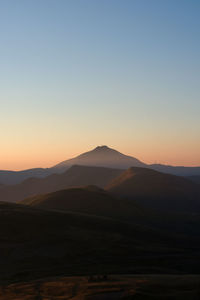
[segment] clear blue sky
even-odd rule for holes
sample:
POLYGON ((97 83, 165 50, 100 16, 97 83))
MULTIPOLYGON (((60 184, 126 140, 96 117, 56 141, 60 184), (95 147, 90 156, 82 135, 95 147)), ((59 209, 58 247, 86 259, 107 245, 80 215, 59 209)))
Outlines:
POLYGON ((200 165, 200 1, 190 0, 46 0, 0 0, 0 138, 1 144, 0 169, 19 169, 37 166, 48 166, 99 145, 106 144, 128 154, 135 156, 148 163, 155 162, 183 165, 200 165))

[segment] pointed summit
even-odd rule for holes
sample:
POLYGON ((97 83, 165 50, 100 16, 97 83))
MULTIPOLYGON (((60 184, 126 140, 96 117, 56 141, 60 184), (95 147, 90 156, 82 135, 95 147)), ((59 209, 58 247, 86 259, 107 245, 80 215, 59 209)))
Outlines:
POLYGON ((112 150, 112 149, 105 145, 101 145, 103 146, 98 146, 92 151, 107 151, 112 150))
MULTIPOLYGON (((108 154, 108 153, 112 154, 116 153, 121 154, 120 152, 116 151, 116 150, 109 147, 105 145, 101 145, 103 146, 98 146, 92 150, 88 152, 85 153, 91 153, 89 154, 94 153, 104 153, 108 154)), ((85 154, 84 152, 83 154, 85 154)))
POLYGON ((67 160, 55 166, 56 172, 59 168, 62 171, 67 169, 73 165, 95 166, 102 167, 103 167, 126 169, 133 166, 140 167, 145 167, 146 165, 137 159, 133 157, 125 155, 121 153, 114 149, 110 148, 105 145, 101 145, 103 146, 98 146, 92 150, 84 153, 72 159, 67 160))
POLYGON ((102 146, 98 146, 93 150, 103 149, 101 150, 112 149, 110 148, 106 145, 100 145, 102 146))

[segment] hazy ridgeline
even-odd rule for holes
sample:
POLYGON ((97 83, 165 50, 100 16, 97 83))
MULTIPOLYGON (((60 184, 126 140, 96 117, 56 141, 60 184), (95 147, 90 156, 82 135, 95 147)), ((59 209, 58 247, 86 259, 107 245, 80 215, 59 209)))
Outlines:
MULTIPOLYGON (((2 185, 0 189, 0 223, 1 227, 0 234, 1 243, 0 248, 0 272, 2 284, 55 276, 87 275, 87 276, 111 274, 199 274, 200 266, 200 187, 195 178, 177 176, 157 171, 133 158, 127 157, 116 151, 104 146, 95 149, 78 157, 78 162, 83 165, 71 165, 76 159, 65 162, 53 167, 54 173, 43 178, 30 177, 15 185, 2 185), (129 163, 137 165, 124 169, 129 163), (89 166, 85 166, 86 161, 89 166)), ((190 287, 192 293, 197 291, 190 287)))
POLYGON ((200 91, 199 87, 200 69, 200 1, 170 0, 166 1, 132 0, 58 0, 10 1, 0 1, 0 83, 0 237, 0 300, 200 300, 200 127, 200 91))

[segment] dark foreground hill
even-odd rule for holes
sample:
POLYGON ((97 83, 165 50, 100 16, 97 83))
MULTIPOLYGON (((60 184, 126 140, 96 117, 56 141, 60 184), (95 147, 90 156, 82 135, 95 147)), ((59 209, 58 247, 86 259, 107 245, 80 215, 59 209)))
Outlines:
POLYGON ((51 210, 64 211, 70 211, 92 215, 114 218, 114 219, 132 221, 136 218, 143 216, 146 210, 138 206, 136 202, 124 199, 123 200, 110 194, 104 190, 93 186, 86 186, 88 187, 70 188, 52 193, 49 193, 44 195, 40 195, 26 199, 20 202, 20 203, 39 208, 51 210))
POLYGON ((32 278, 38 278, 54 276, 59 274, 70 275, 116 273, 171 273, 175 272, 186 273, 198 273, 200 269, 199 253, 200 249, 199 239, 185 236, 169 235, 158 230, 154 230, 143 226, 121 222, 107 218, 99 217, 67 212, 61 213, 36 209, 16 204, 0 203, 0 238, 1 242, 0 247, 0 282, 28 280, 32 278))
POLYGON ((61 174, 53 174, 44 178, 30 178, 21 183, 17 185, 7 186, 0 188, 0 201, 12 202, 16 202, 35 195, 53 192, 75 186, 94 185, 101 187, 106 186, 112 179, 121 174, 122 170, 99 167, 73 166, 68 170, 61 174))
POLYGON ((189 180, 185 178, 163 173, 153 170, 145 168, 140 168, 134 167, 125 171, 112 181, 106 188, 110 192, 115 195, 131 199, 137 200, 139 203, 151 208, 156 209, 167 211, 188 212, 200 212, 200 190, 198 185, 189 180))
POLYGON ((200 184, 200 176, 189 176, 188 179, 189 179, 199 184, 200 184))
POLYGON ((195 213, 190 214, 186 213, 175 213, 159 212, 152 210, 140 205, 132 199, 120 198, 113 195, 101 189, 94 186, 88 186, 86 187, 72 188, 29 198, 25 199, 20 203, 34 207, 47 210, 63 211, 61 212, 69 211, 77 213, 110 218, 123 222, 126 222, 156 229, 171 234, 180 234, 194 236, 200 235, 200 215, 195 213))
POLYGON ((114 275, 112 274, 108 276, 78 276, 68 277, 62 276, 51 278, 43 278, 39 280, 35 280, 28 282, 23 282, 5 285, 0 290, 0 300, 15 300, 46 299, 62 300, 66 299, 81 300, 153 300, 192 300, 199 299, 200 293, 199 282, 200 278, 199 275, 164 275, 160 274, 128 275, 114 275))

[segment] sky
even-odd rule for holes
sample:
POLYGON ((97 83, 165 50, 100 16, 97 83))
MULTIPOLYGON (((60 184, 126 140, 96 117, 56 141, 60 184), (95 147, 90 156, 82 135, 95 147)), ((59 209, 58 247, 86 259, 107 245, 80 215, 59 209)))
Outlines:
POLYGON ((35 167, 48 167, 100 145, 106 145, 133 156, 147 163, 159 163, 175 165, 200 166, 200 0, 194 0, 24 0, 0 0, 0 169, 20 170, 35 167))

